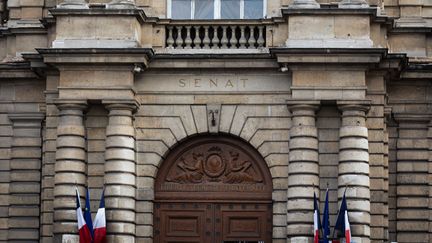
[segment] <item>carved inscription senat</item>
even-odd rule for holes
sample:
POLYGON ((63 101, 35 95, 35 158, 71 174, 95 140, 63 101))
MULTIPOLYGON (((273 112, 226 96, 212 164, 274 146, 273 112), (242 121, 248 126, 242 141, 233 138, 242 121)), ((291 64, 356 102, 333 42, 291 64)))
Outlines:
POLYGON ((165 191, 259 191, 266 190, 263 181, 263 177, 253 160, 242 151, 234 147, 225 145, 213 146, 208 144, 204 144, 190 150, 180 155, 175 162, 169 171, 164 182, 160 186, 160 190, 165 191))
POLYGON ((201 78, 185 79, 182 78, 178 80, 178 86, 181 88, 201 88, 203 87, 211 89, 214 88, 246 88, 248 79, 247 78, 229 79, 210 78, 206 79, 201 78))

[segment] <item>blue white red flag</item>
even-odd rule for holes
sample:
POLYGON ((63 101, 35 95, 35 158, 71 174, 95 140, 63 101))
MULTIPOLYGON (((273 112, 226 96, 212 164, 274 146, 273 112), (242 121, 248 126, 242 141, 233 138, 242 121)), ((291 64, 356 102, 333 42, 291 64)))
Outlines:
POLYGON ((91 233, 89 229, 88 225, 87 225, 82 212, 80 200, 80 196, 77 188, 76 190, 76 200, 77 206, 76 211, 78 227, 79 235, 79 242, 82 243, 90 243, 92 242, 92 238, 91 233))
POLYGON ((314 233, 314 243, 319 243, 319 232, 321 228, 320 215, 318 203, 315 192, 314 193, 314 233))
POLYGON ((351 233, 349 220, 348 215, 346 198, 344 193, 343 197, 339 211, 336 224, 335 227, 335 231, 339 231, 339 234, 344 235, 341 237, 344 237, 346 242, 347 243, 351 243, 351 233))
POLYGON ((324 208, 322 225, 323 229, 323 241, 324 243, 328 243, 329 241, 328 239, 330 235, 330 228, 329 209, 329 200, 328 195, 329 193, 328 188, 326 191, 325 204, 324 208))
POLYGON ((84 218, 89 229, 90 233, 93 239, 93 226, 91 214, 90 207, 90 200, 89 191, 87 187, 86 192, 86 196, 84 212, 84 218))
POLYGON ((104 191, 103 191, 101 196, 100 205, 95 218, 93 227, 94 229, 94 243, 105 243, 106 241, 106 223, 105 210, 104 191))

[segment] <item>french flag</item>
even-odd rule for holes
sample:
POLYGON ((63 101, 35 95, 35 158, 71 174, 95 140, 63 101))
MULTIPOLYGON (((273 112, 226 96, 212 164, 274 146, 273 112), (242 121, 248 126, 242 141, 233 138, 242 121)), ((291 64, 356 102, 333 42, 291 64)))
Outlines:
POLYGON ((347 243, 351 243, 351 233, 349 220, 348 215, 347 204, 345 195, 345 191, 344 193, 340 208, 338 215, 337 220, 335 227, 335 231, 339 231, 345 238, 345 242, 347 243))
POLYGON ((77 187, 76 189, 76 199, 77 205, 76 212, 78 225, 79 235, 79 242, 82 243, 92 243, 92 238, 91 233, 85 220, 82 212, 80 200, 80 196, 77 187))
POLYGON ((93 228, 94 230, 94 243, 105 243, 106 241, 106 224, 105 209, 104 192, 103 190, 102 194, 99 208, 95 217, 93 228))
POLYGON ((319 208, 315 192, 314 194, 314 233, 314 243, 319 243, 319 231, 321 228, 320 215, 319 208))

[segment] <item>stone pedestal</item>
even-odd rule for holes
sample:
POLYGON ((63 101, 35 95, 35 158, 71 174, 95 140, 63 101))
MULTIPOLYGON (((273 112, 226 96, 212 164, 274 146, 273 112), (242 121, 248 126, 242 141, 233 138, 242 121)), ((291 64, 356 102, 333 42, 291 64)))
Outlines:
POLYGON ((353 241, 358 242, 370 242, 370 186, 369 173, 368 130, 365 124, 366 120, 366 113, 369 107, 365 105, 342 104, 339 107, 342 113, 342 123, 339 134, 340 138, 339 145, 338 187, 338 197, 340 202, 346 189, 346 196, 348 207, 349 217, 352 231, 353 241))
POLYGON ((339 8, 368 8, 369 6, 366 0, 342 0, 338 5, 339 8))
POLYGON ((88 5, 86 1, 84 0, 65 0, 56 7, 58 8, 75 9, 87 9, 88 7, 88 5))
POLYGON ((54 242, 67 242, 68 239, 73 239, 77 236, 76 213, 76 193, 75 188, 77 187, 81 195, 85 195, 86 177, 86 172, 87 168, 86 161, 86 151, 85 130, 83 120, 83 110, 87 107, 85 102, 81 101, 74 101, 63 100, 55 102, 59 111, 57 133, 56 157, 54 183, 54 202, 53 206, 54 212, 54 226, 53 230, 54 238, 54 242))
POLYGON ((109 120, 106 132, 105 177, 105 194, 107 227, 107 239, 111 242, 135 242, 135 195, 136 189, 135 132, 133 125, 133 111, 137 108, 137 104, 133 103, 107 103, 106 107, 109 111, 109 120))
POLYGON ((313 236, 313 201, 314 191, 318 196, 319 184, 318 144, 318 139, 317 128, 315 124, 315 113, 319 106, 315 103, 306 104, 308 102, 300 103, 298 104, 290 105, 289 108, 292 114, 292 126, 289 132, 290 136, 289 144, 290 148, 288 171, 289 175, 288 180, 287 203, 287 236, 291 242, 307 242, 311 240, 313 236))
POLYGON ((294 0, 289 6, 289 8, 320 8, 320 4, 318 3, 314 0, 294 0))
POLYGON ((136 8, 135 1, 133 0, 112 0, 108 5, 107 3, 107 8, 124 9, 131 9, 136 8))

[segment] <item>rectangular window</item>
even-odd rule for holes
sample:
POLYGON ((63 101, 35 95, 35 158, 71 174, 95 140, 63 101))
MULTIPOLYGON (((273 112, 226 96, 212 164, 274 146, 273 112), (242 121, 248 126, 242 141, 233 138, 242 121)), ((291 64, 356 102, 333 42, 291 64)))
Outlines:
POLYGON ((244 0, 244 19, 258 19, 263 17, 263 0, 244 0))
POLYGON ((221 19, 240 19, 240 1, 238 0, 221 0, 221 19))
POLYGON ((265 9, 266 0, 168 0, 168 6, 167 17, 174 19, 258 19, 263 18, 265 9))
POLYGON ((194 19, 213 19, 214 13, 214 0, 195 0, 194 19))
POLYGON ((176 19, 191 19, 191 10, 192 4, 191 6, 192 0, 171 0, 171 18, 176 19))

